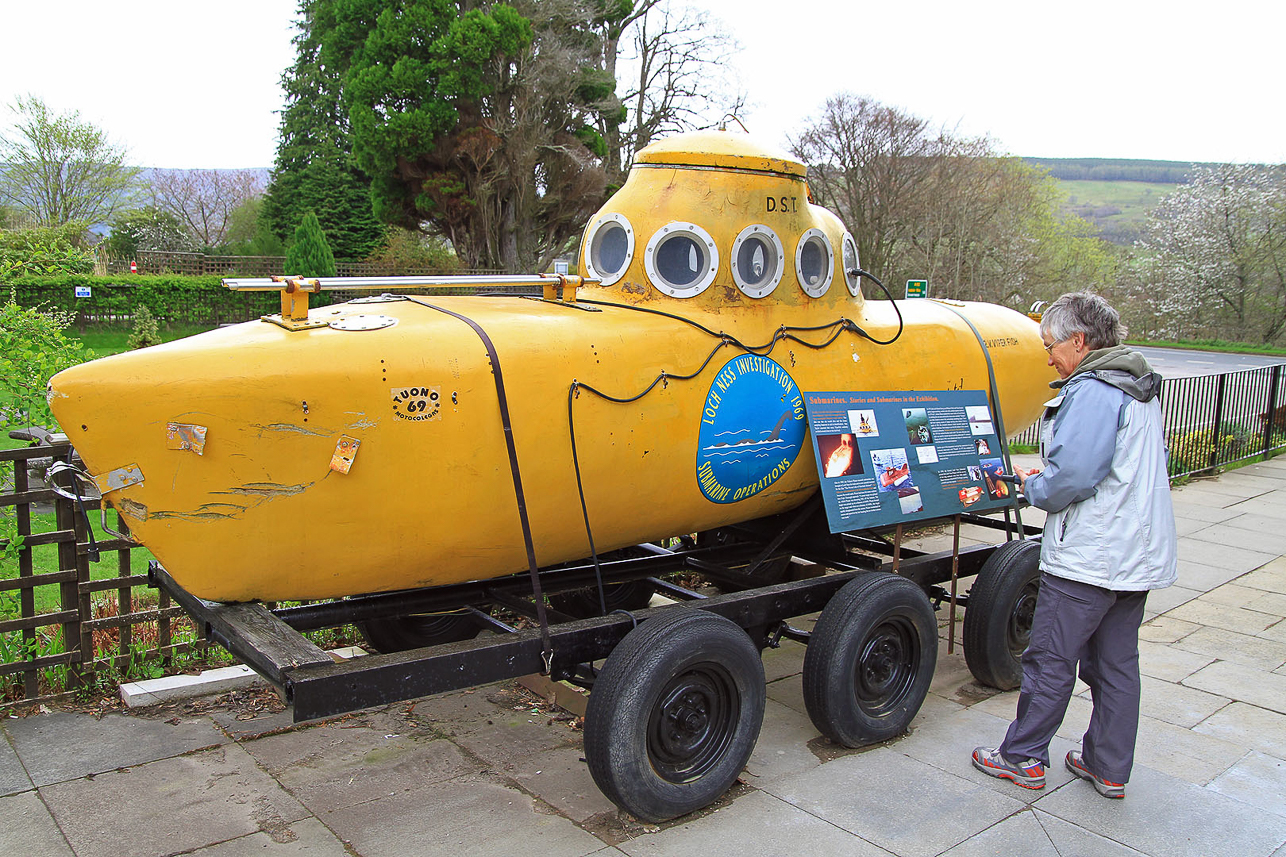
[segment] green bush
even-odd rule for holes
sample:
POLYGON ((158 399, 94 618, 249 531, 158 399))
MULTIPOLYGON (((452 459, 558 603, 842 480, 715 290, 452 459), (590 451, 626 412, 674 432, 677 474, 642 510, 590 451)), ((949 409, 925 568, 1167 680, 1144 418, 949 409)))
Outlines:
MULTIPOLYGON (((150 275, 117 275, 102 277, 83 275, 64 275, 49 277, 24 277, 12 283, 18 305, 26 307, 44 305, 70 314, 79 330, 92 326, 127 328, 132 325, 135 308, 144 305, 162 326, 179 323, 209 326, 257 318, 280 310, 279 296, 274 292, 235 292, 224 287, 219 276, 150 275), (91 297, 75 298, 76 286, 90 286, 91 297)), ((330 303, 331 294, 310 295, 310 303, 316 307, 330 303)))
POLYGON ((1223 422, 1216 428, 1208 428, 1191 431, 1172 439, 1169 444, 1170 456, 1168 471, 1172 474, 1182 474, 1210 469, 1212 453, 1216 462, 1225 463, 1249 454, 1251 446, 1255 439, 1254 433, 1240 424, 1223 422))
POLYGON ((391 227, 386 230, 382 246, 367 258, 368 262, 379 266, 390 275, 401 275, 431 270, 448 272, 459 268, 459 260, 441 239, 428 237, 416 232, 397 227, 391 227))
POLYGON ((160 344, 162 340, 157 319, 153 315, 146 305, 139 305, 134 312, 134 322, 131 334, 128 338, 127 343, 130 349, 134 350, 160 344))
POLYGON ((30 276, 69 274, 89 274, 93 272, 95 258, 92 252, 78 245, 86 227, 81 223, 72 223, 54 227, 34 227, 0 232, 0 280, 10 280, 30 276))
POLYGON ((62 370, 93 357, 79 343, 66 337, 63 332, 72 321, 67 313, 41 306, 25 308, 18 304, 13 293, 0 309, 0 431, 7 435, 9 429, 34 425, 52 428, 56 426, 46 398, 46 388, 50 377, 62 370))
POLYGON ((288 276, 318 277, 336 277, 335 260, 315 213, 309 210, 296 230, 294 243, 286 250, 285 271, 288 276))

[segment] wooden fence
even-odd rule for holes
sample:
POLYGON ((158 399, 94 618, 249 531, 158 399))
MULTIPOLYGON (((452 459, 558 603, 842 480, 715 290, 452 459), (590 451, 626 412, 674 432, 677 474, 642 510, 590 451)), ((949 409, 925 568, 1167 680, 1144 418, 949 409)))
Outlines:
MULTIPOLYGON (((133 259, 109 259, 106 266, 108 274, 131 274, 131 262, 137 264, 137 274, 170 274, 251 278, 284 275, 285 256, 225 256, 186 252, 150 251, 138 251, 133 259)), ((337 259, 336 264, 337 276, 378 276, 427 275, 458 272, 443 270, 439 267, 337 259)), ((498 270, 471 270, 467 273, 502 273, 498 270)))
MULTIPOLYGON (((92 683, 97 672, 123 670, 131 660, 167 659, 205 644, 164 591, 147 589, 145 552, 129 540, 93 538, 87 526, 88 515, 99 509, 97 500, 84 500, 83 511, 32 477, 56 461, 70 462, 74 454, 67 441, 56 435, 53 444, 0 452, 0 507, 14 510, 7 520, 16 527, 3 542, 8 551, 2 561, 10 572, 15 561, 17 575, 0 575, 0 616, 17 614, 16 618, 0 619, 0 710, 64 698, 92 683), (91 575, 91 559, 97 560, 99 569, 115 566, 108 574, 91 575)), ((115 529, 125 532, 118 515, 115 529)))

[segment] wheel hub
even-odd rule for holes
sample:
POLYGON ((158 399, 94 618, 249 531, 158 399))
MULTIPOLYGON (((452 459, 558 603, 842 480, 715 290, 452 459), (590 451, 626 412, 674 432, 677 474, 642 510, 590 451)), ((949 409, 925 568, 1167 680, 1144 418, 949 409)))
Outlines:
POLYGON ((732 679, 718 665, 706 664, 675 677, 663 691, 651 717, 648 730, 648 754, 656 771, 670 782, 685 782, 698 778, 717 762, 733 736, 740 711, 739 700, 732 679))
POLYGON ((917 658, 913 629, 903 620, 896 618, 878 624, 863 643, 856 666, 855 694, 860 705, 868 714, 879 716, 899 706, 914 681, 917 658))

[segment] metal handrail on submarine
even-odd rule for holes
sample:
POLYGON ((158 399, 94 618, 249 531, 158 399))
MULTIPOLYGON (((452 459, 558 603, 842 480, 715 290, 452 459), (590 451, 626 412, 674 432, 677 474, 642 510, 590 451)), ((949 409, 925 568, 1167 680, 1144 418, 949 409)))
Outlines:
POLYGON ((329 291, 429 288, 502 287, 509 289, 528 288, 540 289, 544 300, 560 300, 574 305, 577 291, 581 286, 599 284, 595 278, 564 274, 543 274, 534 276, 518 275, 462 275, 370 277, 332 277, 274 276, 270 278, 226 278, 222 284, 232 291, 253 292, 279 291, 281 295, 281 315, 266 318, 290 330, 299 330, 325 326, 326 322, 309 322, 308 295, 329 291))

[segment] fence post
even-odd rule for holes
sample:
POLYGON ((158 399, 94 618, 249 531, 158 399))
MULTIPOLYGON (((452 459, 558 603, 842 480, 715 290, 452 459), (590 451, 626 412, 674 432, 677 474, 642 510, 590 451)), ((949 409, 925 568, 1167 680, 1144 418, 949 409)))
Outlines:
POLYGON ((1272 449, 1272 436, 1274 428, 1274 419, 1277 406, 1277 395, 1282 364, 1278 363, 1271 366, 1270 384, 1268 395, 1267 411, 1264 417, 1263 434, 1263 453, 1265 458, 1272 449))
POLYGON ((1227 377, 1227 373, 1218 375, 1213 428, 1212 433, 1212 445, 1208 463, 1210 469, 1216 468, 1219 453, 1220 425, 1222 421, 1224 403, 1225 381, 1227 377))
MULTIPOLYGON (((66 689, 71 690, 84 686, 83 668, 85 654, 82 643, 82 620, 92 618, 81 613, 80 583, 82 558, 79 554, 79 545, 82 540, 82 529, 74 503, 57 495, 54 499, 56 527, 61 532, 72 531, 73 539, 58 542, 59 569, 60 573, 72 573, 73 579, 59 583, 62 611, 73 611, 77 617, 63 622, 63 636, 65 649, 72 657, 68 665, 66 689)), ((72 453, 68 449, 63 460, 70 460, 72 453)))
MULTIPOLYGON (((30 459, 20 458, 12 462, 14 470, 14 490, 16 494, 26 494, 30 489, 27 467, 30 459)), ((28 585, 19 589, 19 618, 26 619, 35 617, 34 589, 28 585)), ((16 506, 17 535, 24 538, 31 536, 31 503, 21 503, 16 506)), ((23 644, 23 658, 29 660, 38 656, 37 634, 35 628, 24 628, 22 632, 23 644)), ((30 578, 34 573, 32 549, 28 544, 19 550, 19 578, 30 578)), ((39 695, 39 674, 35 669, 22 673, 24 697, 33 698, 39 695)))

